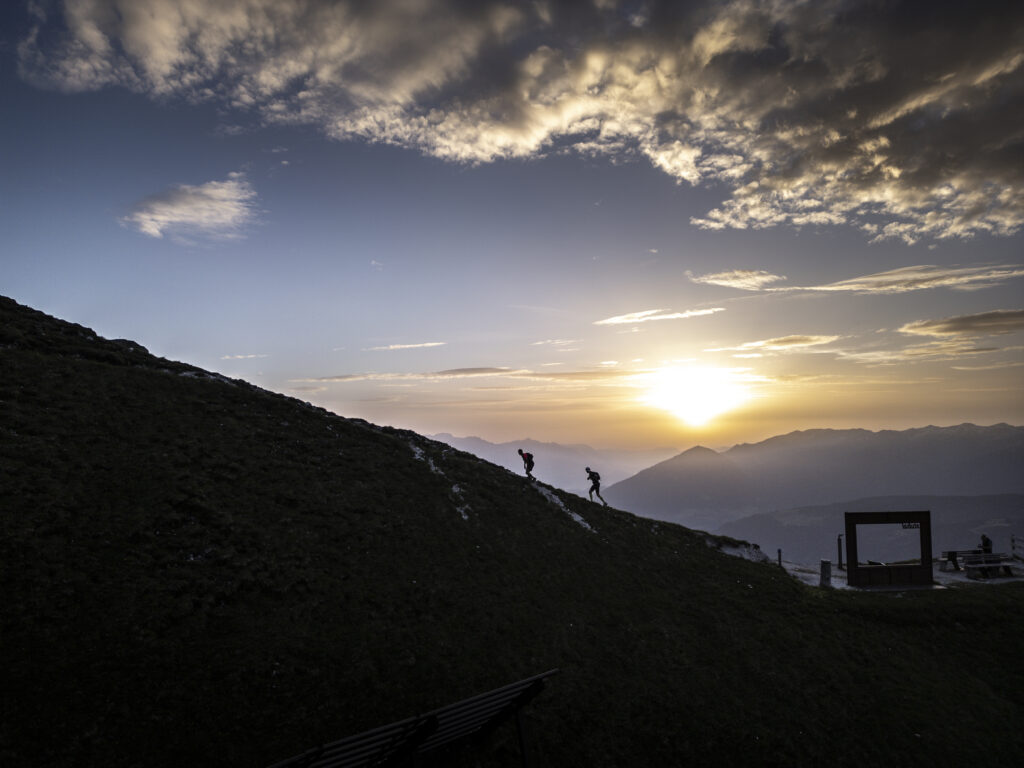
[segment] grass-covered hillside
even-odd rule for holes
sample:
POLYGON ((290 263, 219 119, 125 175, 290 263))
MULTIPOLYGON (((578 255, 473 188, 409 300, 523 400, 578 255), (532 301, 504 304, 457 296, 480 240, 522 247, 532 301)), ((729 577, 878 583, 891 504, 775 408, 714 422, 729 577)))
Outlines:
MULTIPOLYGON (((437 707, 555 667, 562 671, 526 710, 535 763, 548 766, 897 765, 1014 764, 1024 752, 1024 591, 1017 585, 895 594, 836 593, 803 587, 771 564, 753 563, 717 552, 704 534, 641 518, 551 489, 412 433, 380 428, 150 355, 136 344, 100 340, 92 333, 0 298, 0 703, 0 764, 7 766, 265 766, 316 745, 437 707)), ((483 748, 482 765, 518 765, 514 731, 504 727, 483 748)))

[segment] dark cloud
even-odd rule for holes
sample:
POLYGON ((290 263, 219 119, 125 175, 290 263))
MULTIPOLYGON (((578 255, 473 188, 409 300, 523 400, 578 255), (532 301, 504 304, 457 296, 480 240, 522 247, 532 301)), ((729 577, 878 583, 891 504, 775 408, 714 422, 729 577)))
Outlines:
POLYGON ((728 193, 723 203, 692 222, 710 229, 849 224, 863 228, 869 238, 904 240, 1015 233, 1024 223, 1024 8, 1020 2, 886 2, 864 1, 687 3, 669 2, 469 2, 465 0, 273 3, 262 0, 94 0, 69 4, 34 26, 18 48, 22 75, 34 82, 73 91, 119 85, 158 97, 212 100, 268 123, 314 124, 331 137, 398 144, 452 161, 476 163, 570 148, 585 154, 642 157, 683 183, 719 183, 728 193))

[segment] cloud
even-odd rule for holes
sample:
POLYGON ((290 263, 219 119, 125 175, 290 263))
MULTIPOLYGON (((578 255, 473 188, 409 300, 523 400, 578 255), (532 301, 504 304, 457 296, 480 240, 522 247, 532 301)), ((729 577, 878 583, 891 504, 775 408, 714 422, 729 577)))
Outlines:
POLYGON ((913 3, 830 0, 815 3, 746 1, 690 3, 650 0, 628 13, 616 3, 509 3, 502 0, 382 0, 372 3, 338 0, 277 3, 266 0, 92 0, 66 3, 47 17, 40 10, 18 48, 20 74, 32 83, 72 92, 119 86, 153 97, 215 102, 231 121, 314 126, 330 137, 405 146, 448 161, 475 163, 567 150, 590 156, 642 158, 682 183, 725 189, 726 199, 691 223, 707 229, 853 225, 872 240, 970 237, 977 234, 1011 235, 1024 225, 1024 174, 1019 126, 1024 123, 1024 5, 1006 0, 982 3, 935 2, 922 15, 913 3))
POLYGON ((423 342, 425 343, 405 344, 395 344, 383 346, 371 347, 363 351, 388 351, 412 349, 427 348, 443 346, 448 342, 423 342))
POLYGON ((1024 361, 1016 362, 1009 362, 995 363, 988 365, 966 366, 950 366, 955 370, 969 371, 988 370, 995 370, 1018 367, 1024 366, 1024 361))
POLYGON ((687 273, 691 282, 731 287, 752 291, 777 292, 851 292, 861 294, 892 294, 943 288, 965 291, 980 290, 1014 278, 1024 276, 1024 267, 1017 265, 959 267, 942 267, 931 265, 914 265, 817 286, 778 286, 772 284, 787 278, 762 271, 748 270, 736 270, 700 276, 687 273))
POLYGON ((699 276, 695 276, 687 271, 687 275, 692 282, 736 288, 751 291, 758 291, 775 282, 786 279, 785 276, 775 275, 762 270, 752 270, 739 269, 699 276))
POLYGON ((345 374, 324 377, 290 380, 299 383, 340 383, 358 381, 399 381, 422 380, 439 380, 490 376, 513 375, 520 372, 516 369, 497 367, 471 367, 465 368, 450 369, 434 372, 408 373, 367 373, 345 374))
POLYGON ((887 365, 956 359, 961 357, 985 354, 1001 351, 998 347, 981 347, 968 340, 960 339, 944 339, 938 341, 909 346, 901 349, 885 349, 837 352, 840 357, 871 365, 887 365))
POLYGON ((698 310, 688 310, 684 312, 673 312, 663 309, 647 310, 608 318, 594 322, 595 325, 635 324, 652 321, 683 319, 713 314, 724 310, 724 308, 711 308, 698 310))
POLYGON ((216 239, 232 239, 240 237, 245 226, 255 220, 255 191, 242 173, 231 173, 225 181, 211 181, 198 186, 178 185, 158 194, 145 198, 136 204, 131 213, 121 219, 123 224, 151 237, 161 238, 166 234, 180 238, 198 235, 216 239))
POLYGON ((972 337, 992 335, 1003 335, 1024 330, 1024 310, 995 310, 976 314, 956 316, 937 320, 924 320, 907 323, 898 330, 904 334, 940 337, 972 337))
POLYGON ((901 268, 825 285, 798 289, 820 291, 850 291, 864 294, 875 293, 900 293, 944 287, 959 290, 976 290, 989 287, 996 283, 1024 275, 1024 267, 1013 265, 998 267, 939 267, 931 265, 919 265, 901 268))
POLYGON ((290 380, 293 383, 321 385, 325 383, 344 383, 362 381, 403 382, 484 378, 495 377, 556 382, 610 381, 633 378, 637 375, 636 371, 607 367, 597 370, 573 371, 564 372, 537 371, 504 367, 471 367, 451 369, 433 372, 377 373, 372 372, 290 380))
MULTIPOLYGON (((1024 310, 997 310, 980 313, 932 320, 921 320, 905 324, 897 330, 906 335, 931 337, 935 340, 896 349, 836 350, 839 357, 874 365, 885 365, 906 362, 919 362, 935 360, 949 360, 997 352, 1016 352, 1024 347, 1014 346, 1003 348, 991 345, 980 345, 977 340, 983 336, 1006 335, 1024 330, 1024 310)), ((974 366, 954 366, 959 370, 985 370, 1016 366, 1017 361, 974 366)))
POLYGON ((705 350, 709 352, 734 351, 742 352, 759 351, 782 352, 807 348, 831 343, 841 338, 840 336, 818 335, 790 335, 770 339, 747 342, 735 347, 727 347, 705 350))
POLYGON ((572 371, 562 372, 548 372, 526 371, 516 374, 516 378, 568 383, 579 382, 586 382, 617 381, 634 379, 639 373, 636 371, 611 367, 605 367, 599 370, 572 371))
POLYGON ((457 378, 500 375, 508 375, 518 372, 514 369, 497 367, 470 367, 466 368, 449 369, 428 375, 431 377, 440 378, 457 378))
POLYGON ((582 340, 576 339, 548 339, 534 342, 531 343, 532 346, 546 346, 563 347, 574 344, 578 344, 582 340))
POLYGON ((247 354, 245 355, 226 355, 221 357, 220 359, 225 360, 234 360, 255 359, 260 359, 269 357, 267 354, 247 354))
POLYGON ((326 392, 328 388, 321 386, 298 386, 294 387, 290 387, 288 391, 299 392, 306 394, 313 394, 326 392))

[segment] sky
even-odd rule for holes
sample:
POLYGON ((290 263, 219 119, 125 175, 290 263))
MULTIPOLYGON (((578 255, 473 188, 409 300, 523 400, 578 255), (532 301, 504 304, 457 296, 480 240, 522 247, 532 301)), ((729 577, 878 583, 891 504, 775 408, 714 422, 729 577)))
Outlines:
POLYGON ((157 355, 184 361, 377 424, 502 441, 528 438, 606 448, 721 447, 811 428, 901 429, 929 425, 1024 423, 1024 6, 1018 2, 680 2, 429 0, 68 0, 53 2, 8 0, 0 11, 0 293, 105 336, 136 340, 157 355))

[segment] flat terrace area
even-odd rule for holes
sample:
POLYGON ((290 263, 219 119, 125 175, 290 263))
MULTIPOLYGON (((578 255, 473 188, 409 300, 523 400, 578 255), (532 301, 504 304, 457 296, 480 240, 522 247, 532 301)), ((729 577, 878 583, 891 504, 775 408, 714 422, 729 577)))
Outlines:
MULTIPOLYGON (((863 588, 868 590, 905 591, 913 589, 938 589, 956 585, 976 585, 981 586, 1003 584, 1016 581, 1024 581, 1024 562, 1017 560, 1013 561, 1014 576, 999 575, 988 578, 970 578, 965 571, 941 570, 938 558, 933 563, 933 584, 929 586, 916 586, 912 585, 863 588)), ((783 559, 782 563, 785 570, 800 581, 812 586, 820 586, 820 563, 811 564, 794 562, 783 559)), ((833 561, 831 569, 831 587, 839 589, 855 589, 846 583, 847 570, 839 570, 833 561)))

